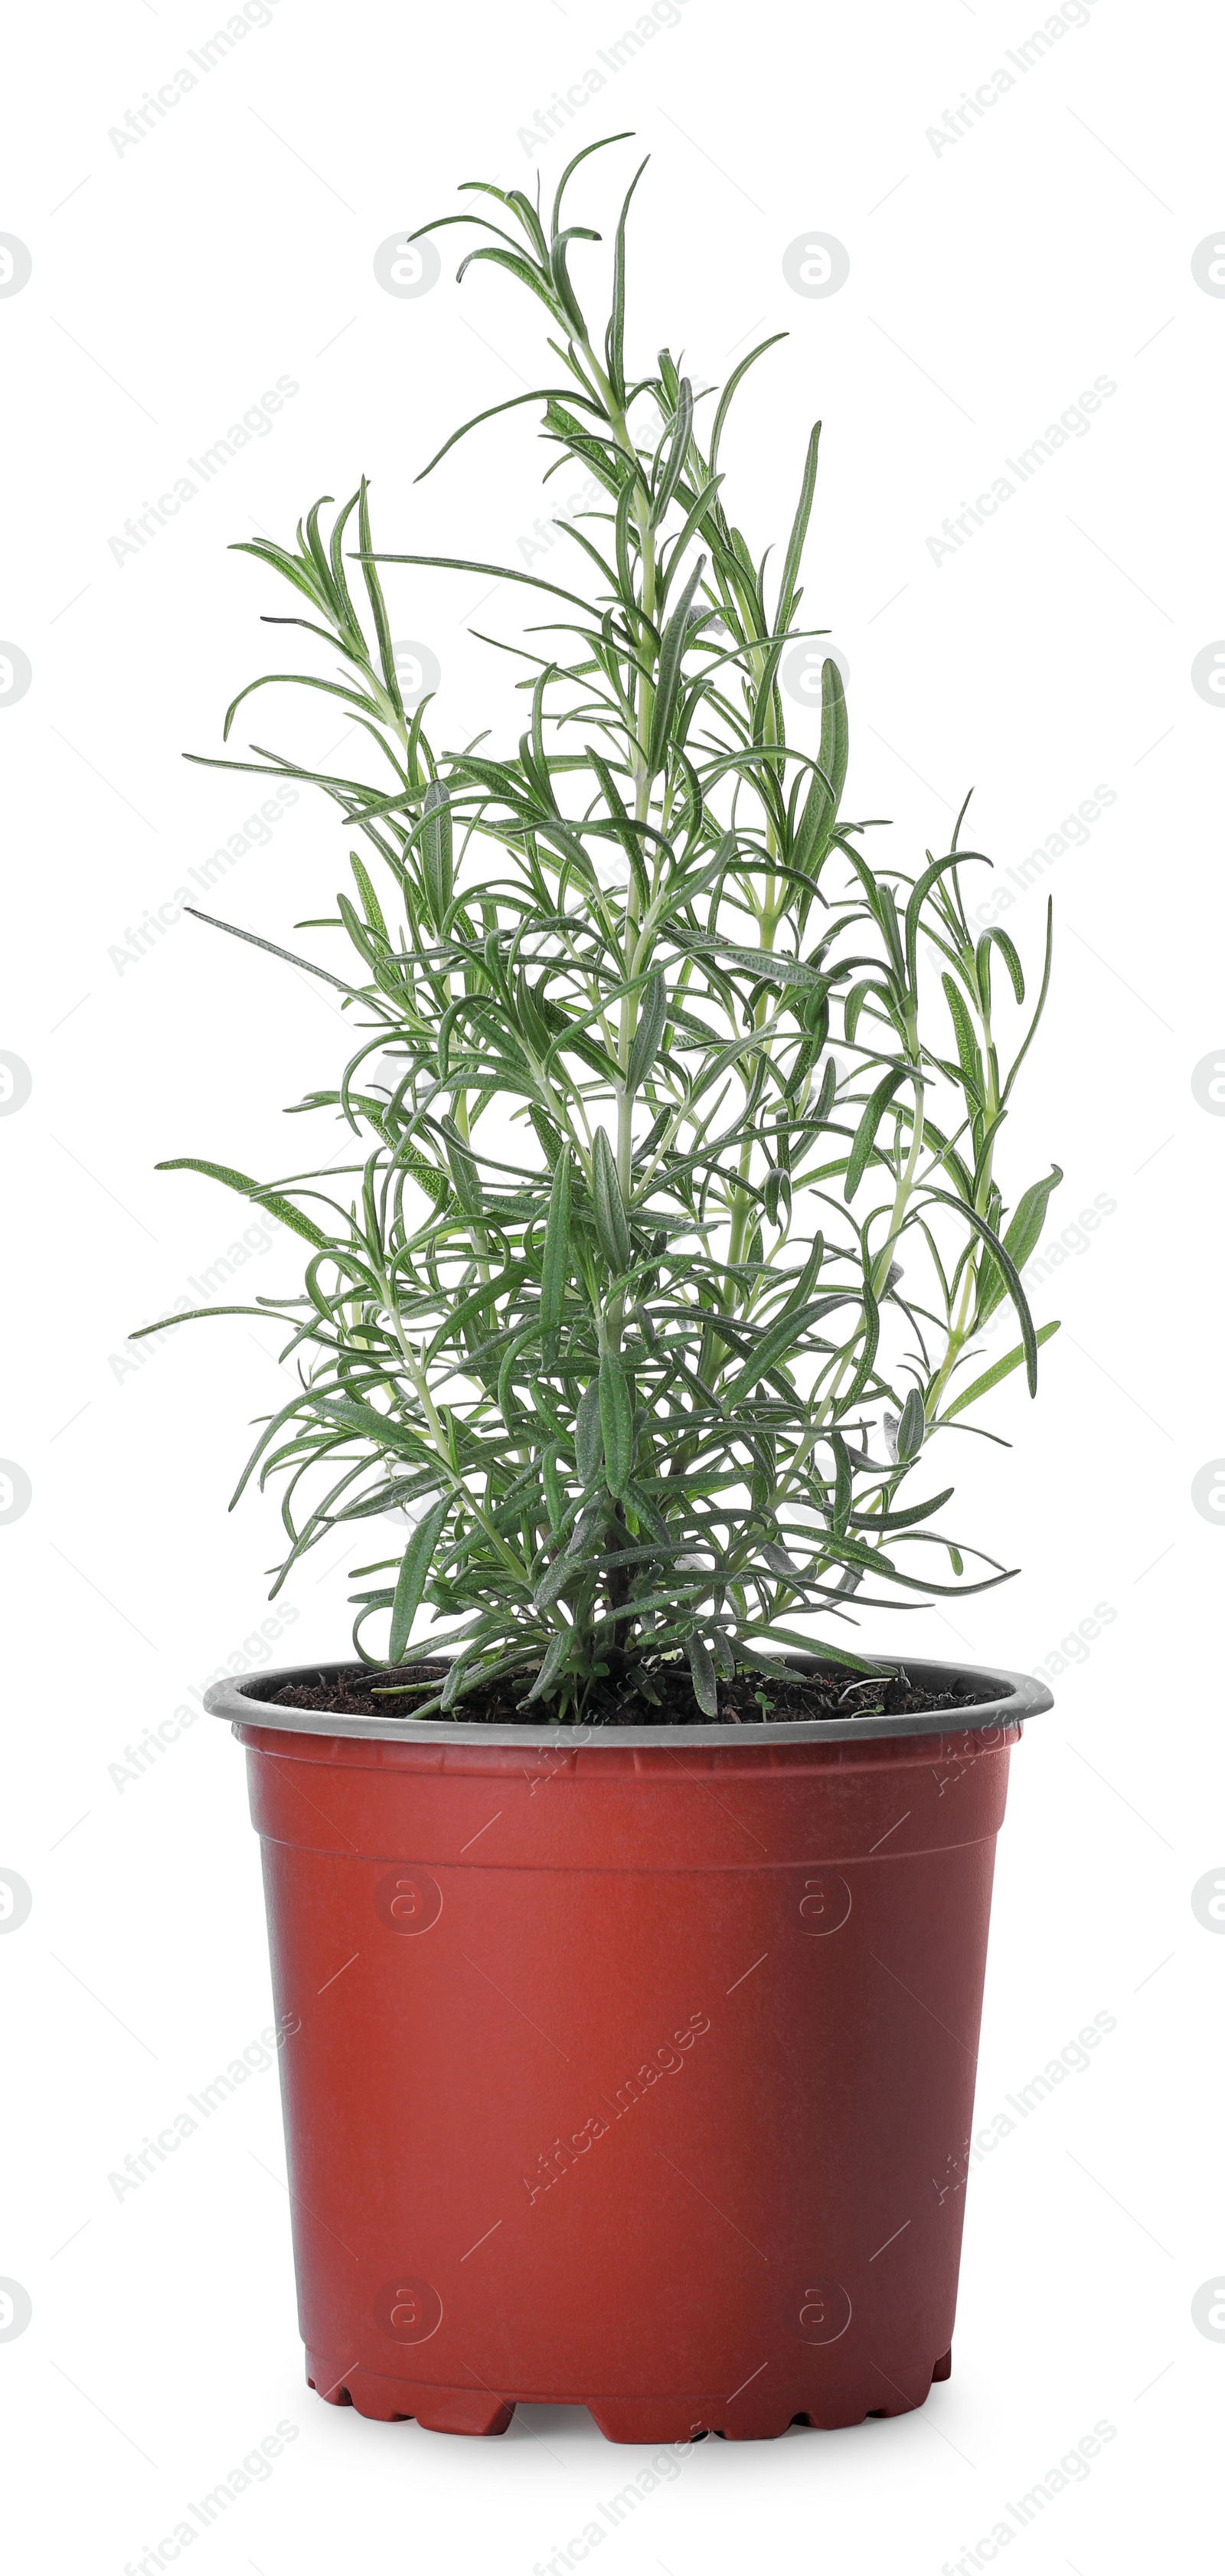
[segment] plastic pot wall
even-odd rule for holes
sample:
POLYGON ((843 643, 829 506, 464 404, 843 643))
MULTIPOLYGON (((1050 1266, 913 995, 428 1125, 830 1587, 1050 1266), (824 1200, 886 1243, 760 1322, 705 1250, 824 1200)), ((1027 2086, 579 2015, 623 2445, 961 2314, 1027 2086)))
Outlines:
POLYGON ((833 2427, 917 2407, 950 2364, 995 1842, 1020 1715, 1048 1703, 1034 1684, 996 1702, 940 1733, 795 1730, 668 1729, 631 1742, 468 1726, 335 1732, 220 1685, 209 1697, 247 1747, 252 1814, 262 1845, 281 2061, 300 2317, 309 2380, 329 2401, 447 2431, 502 2431, 517 2400, 584 2404, 614 2440, 775 2436, 796 2420, 833 2427))

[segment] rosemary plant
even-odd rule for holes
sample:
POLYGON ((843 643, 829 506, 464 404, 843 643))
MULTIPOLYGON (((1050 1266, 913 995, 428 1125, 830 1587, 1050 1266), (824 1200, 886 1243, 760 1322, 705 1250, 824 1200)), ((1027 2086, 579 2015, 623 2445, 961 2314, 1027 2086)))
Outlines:
POLYGON ((461 264, 494 263, 544 307, 558 381, 477 416, 538 405, 544 441, 595 479, 603 505, 559 526, 574 563, 572 586, 502 566, 374 549, 365 482, 325 528, 316 502, 292 546, 243 544, 297 593, 295 623, 341 655, 340 677, 268 673, 233 700, 224 734, 252 689, 293 683, 338 698, 376 755, 360 778, 318 772, 255 744, 255 759, 213 762, 319 787, 356 843, 331 928, 347 943, 347 971, 294 959, 342 993, 354 1040, 339 1081, 297 1105, 344 1126, 343 1159, 266 1185, 219 1164, 179 1157, 271 1210, 311 1247, 300 1293, 216 1312, 282 1316, 294 1382, 242 1475, 284 1478, 285 1575, 334 1526, 409 1515, 403 1550, 357 1569, 357 1651, 383 1668, 449 1656, 445 1681, 416 1679, 412 1708, 451 1710, 495 1684, 530 1716, 593 1717, 632 1698, 645 1717, 687 1667, 698 1709, 717 1715, 719 1683, 805 1647, 868 1670, 834 1622, 1007 1579, 1002 1566, 934 1528, 953 1487, 902 1496, 933 1444, 1016 1367, 1035 1385, 1038 1342, 1021 1281, 1059 1171, 1030 1183, 1007 1211, 997 1164, 1002 1125, 1048 989, 1051 926, 1036 1004, 1007 932, 971 933, 962 877, 983 855, 953 844, 912 868, 874 858, 870 826, 842 815, 848 724, 838 667, 824 662, 819 748, 788 743, 778 665, 802 626, 801 564, 815 491, 819 426, 812 431, 781 568, 771 575, 730 516, 721 459, 732 398, 769 339, 738 365, 707 415, 669 351, 637 376, 624 355, 628 191, 615 229, 609 314, 598 352, 569 272, 572 250, 601 236, 562 217, 573 174, 595 144, 563 173, 548 225, 524 193, 472 182, 482 239, 461 264), (527 585, 548 621, 517 639, 527 720, 517 749, 431 748, 428 705, 404 708, 379 566, 429 563, 527 585), (1005 1300, 1016 1310, 1017 1345, 967 1381, 976 1336, 1005 1300))

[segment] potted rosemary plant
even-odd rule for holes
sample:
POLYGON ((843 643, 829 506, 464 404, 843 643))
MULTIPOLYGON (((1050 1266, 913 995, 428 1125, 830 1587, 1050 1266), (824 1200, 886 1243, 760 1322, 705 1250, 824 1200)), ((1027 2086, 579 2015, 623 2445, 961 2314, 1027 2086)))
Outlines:
POLYGON ((761 2434, 911 2408, 948 2369, 995 1834, 1020 1720, 1050 1702, 1026 1677, 869 1653, 862 1614, 1002 1582, 1006 1570, 945 1527, 947 1461, 980 1401, 1015 1369, 1035 1388, 1039 1342, 1021 1283, 1058 1170, 1005 1197, 1002 1132, 1047 990, 1051 934, 1035 991, 1006 931, 971 932, 963 885, 984 858, 959 841, 909 866, 843 808, 848 719, 837 665, 824 662, 819 740, 787 741, 780 659, 807 635, 800 572, 818 471, 814 428, 782 562, 758 561, 732 515, 722 462, 730 406, 762 343, 702 402, 669 352, 635 374, 625 351, 627 193, 614 231, 607 325, 596 347, 569 271, 573 250, 601 237, 563 212, 580 153, 562 176, 549 220, 520 191, 476 187, 473 248, 544 306, 554 380, 469 422, 533 404, 549 447, 589 477, 594 506, 562 523, 568 578, 375 548, 365 483, 326 525, 317 502, 292 546, 250 541, 341 670, 267 673, 240 692, 296 684, 341 701, 367 754, 358 777, 324 774, 265 749, 219 763, 315 785, 339 812, 350 873, 331 924, 344 953, 294 959, 344 995, 349 1060, 301 1105, 325 1121, 322 1167, 266 1183, 196 1156, 179 1159, 267 1207, 310 1246, 302 1288, 247 1310, 284 1319, 292 1385, 242 1475, 282 1483, 286 1575, 339 1525, 374 1539, 357 1571, 355 1661, 216 1686, 209 1701, 244 1740, 265 1860, 277 2001, 299 2024, 282 2062, 307 2372, 325 2397, 448 2430, 502 2430, 518 2397, 584 2402, 615 2439, 761 2434), (518 748, 443 747, 430 703, 403 704, 381 568, 440 562, 526 587, 540 616, 517 640, 525 716, 518 748), (983 1367, 983 1326, 1010 1306, 1016 1344, 983 1367))

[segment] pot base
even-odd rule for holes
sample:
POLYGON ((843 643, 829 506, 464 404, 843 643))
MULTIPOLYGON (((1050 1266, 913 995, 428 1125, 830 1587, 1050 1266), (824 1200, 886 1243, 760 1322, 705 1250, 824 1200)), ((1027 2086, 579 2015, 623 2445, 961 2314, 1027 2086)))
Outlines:
POLYGON ((367 2418, 385 2422, 417 2421, 424 2429, 454 2434, 497 2435, 505 2432, 511 2422, 515 2400, 504 2400, 487 2391, 410 2382, 359 2368, 339 2367, 321 2357, 307 2353, 307 2384, 329 2403, 340 2406, 350 2405, 367 2418))
POLYGON ((316 2354, 307 2354, 307 2384, 332 2405, 349 2405, 368 2418, 384 2422, 416 2421, 423 2429, 441 2433, 498 2436, 508 2429, 518 2402, 585 2406, 600 2431, 612 2442, 652 2447, 688 2443, 709 2433, 728 2440, 776 2439, 795 2425, 824 2430, 845 2429, 869 2419, 901 2415, 923 2405, 932 2385, 951 2376, 951 2350, 935 2361, 928 2383, 911 2395, 890 2381, 879 2404, 868 2402, 882 2390, 866 2385, 841 2396, 835 2406, 806 2399, 804 2391, 735 2393, 731 2396, 582 2398, 538 2391, 509 2398, 491 2391, 406 2381, 360 2368, 339 2368, 316 2354))

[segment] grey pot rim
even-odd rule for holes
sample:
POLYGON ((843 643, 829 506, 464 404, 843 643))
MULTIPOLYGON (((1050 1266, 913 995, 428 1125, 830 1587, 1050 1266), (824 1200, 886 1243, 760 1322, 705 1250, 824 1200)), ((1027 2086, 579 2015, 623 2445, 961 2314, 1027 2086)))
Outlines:
MULTIPOLYGON (((960 1709, 893 1716, 800 1720, 747 1725, 724 1721, 687 1725, 670 1723, 629 1727, 554 1723, 496 1725, 458 1719, 344 1717, 328 1712, 273 1706, 250 1689, 257 1682, 265 1690, 293 1683, 326 1682, 358 1668, 354 1661, 321 1661, 230 1677, 213 1683, 204 1694, 205 1711, 232 1723, 292 1734, 440 1747, 518 1747, 526 1751, 573 1749, 678 1750, 685 1746, 772 1750, 780 1746, 946 1736, 1007 1727, 1048 1712, 1054 1704, 1050 1690, 1034 1676, 999 1666, 937 1662, 924 1658, 882 1656, 877 1660, 899 1662, 917 1682, 944 1689, 984 1686, 982 1698, 960 1709)), ((819 1655, 784 1658, 795 1670, 839 1670, 819 1655)))

